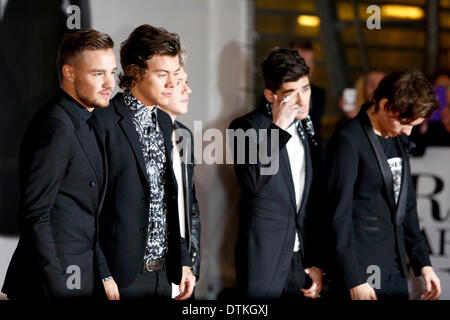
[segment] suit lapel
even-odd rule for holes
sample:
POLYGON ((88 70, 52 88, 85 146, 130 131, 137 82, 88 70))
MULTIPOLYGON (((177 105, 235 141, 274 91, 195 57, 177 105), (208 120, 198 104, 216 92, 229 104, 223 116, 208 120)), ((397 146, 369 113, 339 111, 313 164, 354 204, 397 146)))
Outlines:
POLYGON ((81 116, 79 112, 76 108, 79 108, 78 104, 75 100, 62 90, 61 91, 62 98, 61 101, 61 105, 70 117, 74 125, 74 131, 77 138, 89 162, 98 181, 101 182, 99 172, 101 163, 96 163, 94 159, 97 145, 92 145, 97 142, 90 136, 88 136, 87 131, 89 128, 85 128, 86 130, 81 130, 81 126, 88 125, 81 122, 81 116))
POLYGON ((383 178, 384 186, 386 192, 388 197, 389 206, 391 210, 391 214, 395 215, 396 213, 395 197, 393 185, 393 180, 392 173, 389 166, 385 153, 381 145, 376 136, 365 108, 362 108, 358 116, 358 120, 359 120, 361 124, 363 129, 367 136, 371 145, 376 156, 377 162, 381 172, 383 178))
MULTIPOLYGON (((285 147, 280 151, 279 155, 280 163, 280 170, 285 182, 287 183, 287 187, 289 191, 289 197, 294 208, 296 209, 295 191, 289 157, 287 150, 287 146, 283 146, 285 147)), ((271 114, 267 112, 266 108, 260 108, 259 112, 263 113, 265 117, 261 124, 261 129, 265 129, 269 127, 272 122, 272 118, 271 114)))
MULTIPOLYGON (((172 153, 173 147, 172 140, 173 124, 171 119, 169 115, 157 107, 157 118, 158 124, 162 132, 164 140, 166 152, 167 161, 171 177, 172 177, 172 181, 176 182, 176 180, 173 169, 172 153)), ((175 194, 177 194, 177 183, 174 183, 175 190, 175 194)))
POLYGON ((280 153, 281 164, 281 168, 280 168, 284 177, 284 181, 288 182, 287 183, 287 186, 289 190, 289 196, 293 206, 296 208, 295 195, 295 190, 293 182, 292 173, 290 165, 289 157, 288 155, 287 148, 286 145, 280 153))
POLYGON ((309 196, 310 186, 312 182, 313 177, 312 174, 313 173, 312 162, 311 152, 309 142, 307 137, 306 139, 302 139, 303 144, 304 148, 305 160, 305 181, 301 204, 299 211, 299 213, 303 211, 307 202, 307 200, 309 196))
POLYGON ((90 164, 99 182, 101 181, 100 177, 99 170, 101 170, 100 165, 101 167, 102 163, 97 163, 94 158, 97 146, 93 144, 97 142, 90 136, 88 136, 88 127, 87 130, 75 130, 75 133, 90 164))
POLYGON ((402 173, 402 182, 398 202, 396 218, 397 220, 397 225, 401 225, 404 219, 406 212, 406 201, 408 193, 408 185, 407 172, 410 171, 408 158, 404 148, 401 143, 400 139, 396 138, 397 142, 397 146, 398 146, 401 153, 401 156, 403 160, 402 173))
MULTIPOLYGON (((101 212, 104 199, 105 198, 108 181, 108 165, 106 149, 103 143, 100 143, 100 149, 102 158, 103 168, 103 184, 101 192, 100 203, 99 201, 100 205, 98 211, 99 212, 101 212)), ((95 125, 93 128, 96 135, 98 138, 97 128, 96 130, 95 125)))
POLYGON ((150 185, 149 179, 147 173, 145 163, 143 156, 143 152, 141 147, 136 129, 131 119, 130 112, 126 108, 126 107, 124 102, 122 98, 120 102, 117 107, 117 110, 121 117, 119 120, 119 125, 131 146, 139 167, 148 184, 150 185))

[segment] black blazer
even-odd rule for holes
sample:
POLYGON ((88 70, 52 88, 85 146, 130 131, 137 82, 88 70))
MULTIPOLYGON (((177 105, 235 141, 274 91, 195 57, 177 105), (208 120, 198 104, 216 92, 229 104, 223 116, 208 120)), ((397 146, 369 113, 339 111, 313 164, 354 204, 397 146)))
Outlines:
MULTIPOLYGON (((263 109, 259 109, 235 120, 229 125, 232 130, 241 129, 245 131, 249 129, 267 129, 267 142, 270 150, 271 145, 279 142, 279 154, 273 154, 274 161, 279 161, 279 168, 277 172, 271 175, 261 175, 261 170, 264 166, 258 157, 256 164, 252 164, 247 156, 244 164, 236 164, 239 157, 238 151, 242 152, 235 139, 234 148, 235 173, 241 188, 240 223, 236 248, 236 278, 238 290, 247 297, 254 298, 276 298, 280 297, 287 278, 293 254, 296 229, 300 230, 299 238, 304 268, 311 266, 313 262, 308 259, 308 244, 304 236, 305 219, 312 178, 312 163, 308 140, 303 140, 305 149, 306 173, 304 190, 300 211, 296 213, 295 192, 286 145, 291 135, 272 123, 272 116, 263 109), (279 141, 272 141, 271 134, 274 130, 279 132, 279 141)), ((246 155, 251 148, 256 147, 256 142, 248 139, 245 145, 246 155)))
POLYGON ((194 141, 192 133, 188 128, 178 121, 175 121, 175 128, 180 130, 182 137, 182 139, 187 138, 184 144, 186 153, 180 155, 181 161, 181 168, 183 184, 184 203, 185 211, 185 218, 186 242, 191 259, 192 265, 192 272, 198 279, 200 276, 200 260, 201 262, 200 247, 201 229, 199 205, 196 197, 194 179, 194 169, 195 165, 194 150, 194 141))
POLYGON ((20 159, 21 206, 19 220, 21 230, 20 239, 9 266, 4 285, 2 290, 11 298, 25 298, 48 297, 55 298, 89 296, 93 294, 95 277, 101 285, 101 280, 95 276, 96 268, 96 253, 101 261, 101 253, 96 245, 97 216, 104 197, 105 187, 99 181, 106 181, 107 173, 104 169, 105 162, 95 165, 93 151, 97 142, 87 135, 89 128, 81 116, 78 103, 61 89, 54 99, 39 111, 32 120, 26 132, 21 146, 20 159), (66 273, 66 268, 71 265, 80 266, 81 276, 81 289, 68 289, 66 282, 70 274, 66 273))
POLYGON ((420 275, 420 270, 423 266, 431 265, 425 241, 419 227, 415 195, 410 171, 408 141, 407 135, 393 138, 400 149, 403 160, 402 182, 398 205, 395 204, 392 174, 382 147, 375 134, 366 111, 370 105, 364 105, 356 118, 349 121, 330 140, 327 152, 327 172, 328 180, 326 196, 327 211, 330 215, 334 232, 337 268, 336 279, 342 281, 347 289, 365 283, 372 272, 367 273, 367 268, 372 264, 380 267, 382 281, 388 277, 395 263, 395 254, 400 260, 400 271, 406 278, 407 274, 406 253, 408 255, 416 275, 420 275))
MULTIPOLYGON (((108 164, 108 182, 104 205, 100 218, 100 224, 99 233, 100 243, 106 258, 106 263, 100 266, 100 271, 102 278, 112 276, 120 288, 124 288, 131 284, 142 268, 147 236, 149 195, 150 189, 143 156, 137 132, 133 123, 130 111, 124 102, 122 93, 118 93, 112 100, 109 107, 101 110, 94 115, 94 123, 105 146, 108 164)), ((191 266, 190 259, 185 240, 180 235, 177 202, 177 188, 173 172, 171 156, 172 150, 172 121, 166 113, 158 109, 158 122, 164 136, 167 159, 169 159, 166 194, 167 200, 167 219, 169 236, 168 241, 168 252, 166 258, 167 275, 169 281, 178 284, 181 280, 182 266, 191 266)))

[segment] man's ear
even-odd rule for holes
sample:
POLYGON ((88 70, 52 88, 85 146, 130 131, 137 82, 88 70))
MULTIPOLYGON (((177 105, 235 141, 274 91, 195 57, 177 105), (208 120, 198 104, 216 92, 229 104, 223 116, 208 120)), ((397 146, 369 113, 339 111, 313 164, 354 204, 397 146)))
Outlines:
POLYGON ((268 102, 273 104, 274 100, 274 94, 271 90, 267 89, 265 89, 264 92, 264 96, 265 98, 268 102))
POLYGON ((388 99, 386 98, 382 98, 379 102, 379 108, 380 110, 385 111, 385 107, 388 102, 388 99))
POLYGON ((62 68, 62 72, 63 78, 70 82, 74 82, 74 71, 73 67, 67 64, 64 64, 62 68))

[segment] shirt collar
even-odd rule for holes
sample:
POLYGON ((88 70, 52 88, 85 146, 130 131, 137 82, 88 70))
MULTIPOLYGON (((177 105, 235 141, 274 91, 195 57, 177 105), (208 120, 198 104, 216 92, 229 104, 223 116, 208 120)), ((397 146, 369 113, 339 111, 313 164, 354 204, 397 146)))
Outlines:
POLYGON ((123 95, 125 103, 129 108, 132 113, 138 113, 147 112, 157 114, 156 109, 157 111, 156 105, 155 105, 152 110, 151 107, 147 106, 137 99, 129 90, 125 91, 123 95))
POLYGON ((297 129, 301 124, 300 120, 294 119, 294 120, 288 128, 289 129, 295 129, 293 128, 297 129))
POLYGON ((92 114, 93 113, 88 110, 83 106, 79 104, 78 103, 79 108, 80 106, 79 111, 82 119, 86 121, 91 118, 92 114))
POLYGON ((79 108, 78 109, 80 115, 82 119, 86 121, 91 118, 92 114, 93 113, 88 110, 82 105, 72 97, 64 90, 61 88, 59 89, 61 94, 68 99, 72 100, 79 108))

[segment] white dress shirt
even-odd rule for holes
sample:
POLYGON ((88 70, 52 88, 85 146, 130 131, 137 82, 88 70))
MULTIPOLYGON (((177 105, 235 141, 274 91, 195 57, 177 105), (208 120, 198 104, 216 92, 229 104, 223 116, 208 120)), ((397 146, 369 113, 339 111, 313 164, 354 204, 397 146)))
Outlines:
MULTIPOLYGON (((181 162, 178 145, 175 142, 174 134, 172 137, 173 145, 172 158, 173 164, 173 168, 177 184, 178 194, 178 211, 179 215, 180 231, 181 237, 185 238, 185 215, 184 198, 184 194, 181 162)), ((180 294, 179 285, 172 283, 172 298, 174 298, 180 294)))
POLYGON ((172 158, 173 162, 173 168, 177 184, 178 194, 178 208, 180 227, 180 231, 181 237, 185 238, 185 212, 183 183, 181 162, 178 145, 175 142, 174 136, 173 138, 172 136, 173 146, 172 158))
MULTIPOLYGON (((305 152, 304 147, 299 134, 296 127, 297 122, 295 122, 286 130, 291 136, 286 146, 289 158, 295 192, 296 208, 297 215, 300 208, 302 200, 304 190, 305 182, 305 152)), ((299 251, 300 247, 298 236, 298 232, 296 232, 295 238, 295 242, 293 250, 295 252, 299 251)))

